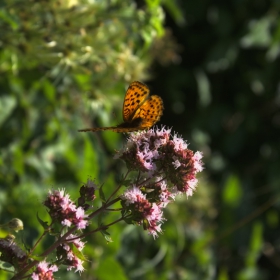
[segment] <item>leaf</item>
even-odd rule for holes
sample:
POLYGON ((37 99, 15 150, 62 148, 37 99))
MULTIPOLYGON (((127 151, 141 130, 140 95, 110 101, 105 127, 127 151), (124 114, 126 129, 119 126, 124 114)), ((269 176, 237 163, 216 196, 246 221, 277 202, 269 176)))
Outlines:
POLYGON ((130 215, 123 218, 123 220, 128 224, 135 224, 135 222, 132 215, 130 215))
POLYGON ((13 30, 17 30, 19 27, 19 25, 17 21, 9 14, 8 14, 7 10, 3 9, 1 9, 0 12, 0 19, 5 22, 9 24, 12 29, 13 30))
POLYGON ((105 184, 102 184, 99 189, 99 195, 103 203, 107 202, 106 201, 105 195, 103 191, 103 185, 105 184))
POLYGON ((187 22, 186 21, 184 17, 183 11, 182 10, 177 2, 178 1, 168 0, 164 0, 162 3, 175 21, 176 21, 177 24, 182 26, 183 25, 187 22))
POLYGON ((77 247, 72 243, 68 243, 68 244, 71 248, 71 249, 74 253, 74 255, 83 261, 87 261, 87 258, 83 255, 81 251, 77 249, 77 247))
POLYGON ((37 219, 44 229, 45 230, 49 230, 49 227, 48 222, 43 222, 45 221, 41 220, 38 214, 38 211, 36 217, 37 215, 37 219))
POLYGON ((0 118, 0 127, 12 113, 12 112, 15 107, 17 102, 16 101, 15 97, 11 96, 4 96, 0 97, 0 113, 1 111, 0 118))
POLYGON ((233 206, 231 207, 236 207, 239 205, 241 197, 242 197, 243 193, 241 185, 241 183, 238 176, 231 174, 227 179, 223 192, 223 199, 227 204, 233 206))
POLYGON ((53 85, 46 79, 43 82, 43 88, 45 95, 48 99, 50 101, 53 103, 56 101, 55 98, 55 89, 53 85))
POLYGON ((107 231, 108 227, 104 227, 104 225, 102 221, 102 219, 105 213, 100 213, 100 215, 98 217, 98 227, 102 229, 100 231, 101 233, 105 238, 107 241, 108 242, 112 242, 112 240, 109 233, 107 231))
POLYGON ((10 263, 0 261, 0 270, 2 270, 8 272, 14 273, 15 271, 14 265, 13 267, 10 263))
POLYGON ((130 187, 131 185, 131 180, 128 179, 126 180, 121 181, 122 185, 126 187, 130 187))
POLYGON ((113 241, 109 233, 105 230, 102 230, 100 231, 101 233, 105 238, 107 242, 113 242, 113 241))

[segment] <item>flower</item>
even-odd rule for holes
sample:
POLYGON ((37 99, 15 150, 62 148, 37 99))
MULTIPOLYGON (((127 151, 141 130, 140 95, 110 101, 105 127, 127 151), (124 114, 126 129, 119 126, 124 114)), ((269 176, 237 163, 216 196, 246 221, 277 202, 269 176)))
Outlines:
POLYGON ((122 211, 124 219, 127 223, 134 223, 143 226, 155 239, 162 231, 161 226, 164 220, 162 211, 175 197, 178 193, 184 193, 188 196, 191 196, 196 187, 198 181, 196 177, 197 173, 203 171, 202 152, 194 152, 188 148, 188 143, 176 134, 172 135, 171 130, 163 127, 160 129, 156 128, 146 131, 142 131, 130 134, 125 145, 121 151, 117 151, 115 158, 124 160, 129 170, 135 170, 139 172, 139 175, 132 187, 127 189, 121 197, 123 207, 122 211))
POLYGON ((24 226, 22 221, 21 220, 17 218, 13 218, 13 219, 8 222, 8 223, 0 225, 0 228, 7 228, 8 231, 13 231, 18 232, 19 230, 23 230, 24 226))
POLYGON ((51 265, 45 261, 42 261, 41 263, 40 261, 35 270, 32 274, 32 276, 31 276, 33 280, 50 280, 54 279, 53 275, 53 271, 54 272, 58 271, 58 269, 56 265, 51 265))
POLYGON ((157 176, 161 176, 167 183, 169 189, 175 191, 176 195, 178 192, 185 193, 188 195, 192 195, 197 183, 196 174, 203 170, 203 165, 201 160, 202 156, 201 152, 194 153, 192 150, 188 149, 188 144, 180 137, 177 134, 171 135, 171 129, 167 129, 163 127, 160 129, 156 128, 145 131, 131 133, 124 148, 116 154, 115 158, 119 158, 125 161, 128 169, 140 171, 146 173, 146 177, 151 178, 157 176))
POLYGON ((138 201, 145 199, 145 195, 135 186, 134 186, 131 188, 126 190, 122 196, 122 198, 125 202, 126 205, 132 204, 138 201))
POLYGON ((171 200, 170 198, 174 199, 174 194, 168 190, 167 184, 165 180, 163 178, 159 177, 155 178, 155 182, 149 183, 146 187, 142 187, 140 188, 146 192, 147 192, 147 197, 149 200, 158 204, 161 205, 162 209, 163 207, 164 209, 171 200))
POLYGON ((162 130, 155 131, 151 129, 147 131, 143 131, 130 134, 129 138, 127 140, 127 144, 122 151, 118 152, 115 158, 119 158, 125 161, 129 169, 134 170, 139 170, 143 172, 151 171, 155 172, 157 168, 156 161, 159 156, 159 148, 164 145, 166 141, 171 130, 162 128, 162 130))
POLYGON ((44 205, 49 208, 49 213, 52 218, 59 221, 63 225, 69 227, 74 224, 78 229, 85 229, 89 222, 85 219, 89 216, 85 214, 85 210, 81 207, 77 207, 71 200, 68 194, 65 193, 65 190, 54 190, 49 192, 48 198, 44 201, 44 205))
POLYGON ((27 254, 19 247, 15 241, 15 237, 13 235, 9 234, 4 238, 0 238, 0 243, 1 261, 7 262, 12 264, 14 265, 18 265, 22 262, 24 261, 27 256, 27 254))
POLYGON ((135 223, 139 225, 143 225, 144 229, 149 231, 154 237, 157 236, 158 232, 161 232, 160 225, 163 220, 162 216, 162 212, 160 208, 156 203, 152 203, 147 200, 145 195, 135 186, 126 190, 122 196, 123 206, 124 210, 123 213, 128 213, 127 217, 125 218, 127 222, 131 223, 135 223))
POLYGON ((81 187, 80 190, 81 197, 84 197, 85 199, 85 201, 92 201, 96 198, 95 193, 95 192, 98 188, 96 184, 90 179, 88 179, 86 184, 81 187))
POLYGON ((69 243, 73 243, 74 246, 80 251, 82 251, 85 245, 85 243, 81 241, 82 240, 75 235, 74 234, 70 234, 67 239, 66 241, 69 243))
POLYGON ((79 242, 74 242, 68 241, 57 247, 57 257, 59 261, 60 261, 67 266, 67 270, 77 269, 75 271, 75 272, 79 271, 80 273, 84 271, 83 262, 80 258, 77 257, 69 244, 72 243, 77 247, 79 251, 81 251, 83 246, 79 248, 77 246, 79 242))

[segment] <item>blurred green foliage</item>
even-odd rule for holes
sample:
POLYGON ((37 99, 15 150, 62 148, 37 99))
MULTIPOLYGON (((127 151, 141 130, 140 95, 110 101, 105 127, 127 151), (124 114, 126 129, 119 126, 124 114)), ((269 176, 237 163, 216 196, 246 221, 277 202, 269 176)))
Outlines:
MULTIPOLYGON (((0 222, 4 223, 15 217, 22 219, 26 227, 17 240, 31 247, 42 231, 36 219, 36 211, 43 220, 49 219, 41 202, 49 189, 66 188, 74 200, 80 187, 89 177, 96 178, 96 183, 103 184, 105 192, 109 193, 120 179, 125 167, 118 160, 113 160, 114 150, 120 148, 124 139, 121 135, 109 132, 99 133, 78 133, 77 130, 85 127, 113 125, 121 121, 122 100, 127 86, 133 80, 145 81, 150 77, 155 78, 150 84, 152 92, 163 96, 165 110, 161 123, 172 126, 190 142, 190 148, 204 151, 206 165, 197 190, 192 198, 181 197, 168 207, 165 213, 167 220, 163 227, 164 233, 155 241, 141 229, 121 224, 109 230, 113 241, 108 244, 101 234, 89 236, 84 252, 89 261, 85 263, 86 270, 80 277, 86 279, 208 279, 276 279, 280 277, 278 261, 279 255, 279 176, 280 115, 279 72, 280 28, 278 16, 280 7, 277 1, 234 1, 220 2, 160 0, 134 1, 123 0, 101 1, 66 1, 4 0, 0 4, 0 222)), ((77 279, 77 274, 63 271, 59 276, 63 279, 77 279)), ((53 241, 48 239, 43 242, 35 253, 48 247, 53 241)), ((9 279, 9 275, 0 271, 0 279, 9 279)), ((97 225, 97 221, 92 221, 92 229, 97 225)), ((107 215, 108 221, 115 218, 107 215)), ((6 236, 2 230, 0 236, 6 236)))

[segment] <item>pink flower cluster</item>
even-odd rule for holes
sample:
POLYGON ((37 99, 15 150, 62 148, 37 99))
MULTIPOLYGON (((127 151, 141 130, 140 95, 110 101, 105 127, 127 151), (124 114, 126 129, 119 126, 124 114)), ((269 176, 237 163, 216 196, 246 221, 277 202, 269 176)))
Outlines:
POLYGON ((135 223, 139 225, 143 225, 144 229, 148 230, 150 234, 156 237, 158 232, 161 232, 161 224, 163 220, 162 216, 163 214, 159 205, 151 202, 147 199, 145 194, 143 194, 141 190, 135 186, 126 190, 122 196, 122 200, 123 208, 125 209, 125 213, 131 213, 124 218, 127 223, 135 223))
POLYGON ((162 216, 162 210, 177 194, 184 193, 188 196, 192 195, 198 181, 196 177, 197 173, 203 170, 201 158, 203 153, 199 152, 195 153, 187 148, 188 146, 184 140, 176 135, 171 136, 171 129, 166 129, 163 127, 160 129, 152 129, 130 134, 126 144, 122 151, 117 152, 115 158, 119 158, 125 161, 129 170, 136 170, 141 172, 137 180, 131 188, 127 189, 122 196, 125 219, 127 222, 141 224, 156 238, 158 232, 161 232, 161 225, 164 220, 162 216))
MULTIPOLYGON (((80 258, 79 259, 72 249, 74 245, 79 252, 84 248, 84 243, 75 234, 71 234, 65 242, 58 246, 56 251, 58 263, 62 264, 67 265, 67 270, 77 269, 75 271, 80 273, 84 271, 83 262, 80 258)), ((45 261, 41 261, 37 266, 35 270, 32 275, 32 280, 54 280, 53 272, 59 271, 57 265, 51 265, 45 261)))
POLYGON ((57 249, 57 257, 60 262, 66 265, 67 265, 67 270, 77 269, 75 271, 75 272, 79 271, 80 273, 84 271, 83 262, 80 258, 77 257, 77 256, 72 249, 71 244, 76 247, 77 250, 80 251, 84 248, 85 243, 80 240, 76 235, 71 234, 68 238, 65 243, 61 244, 57 249))
MULTIPOLYGON (((78 206, 71 200, 69 195, 63 190, 54 190, 50 191, 46 199, 43 203, 48 209, 48 212, 54 222, 55 221, 65 226, 69 227, 73 225, 78 229, 85 229, 88 225, 88 216, 84 211, 90 207, 86 202, 95 200, 95 191, 98 187, 89 179, 86 184, 81 187, 80 192, 80 197, 78 200, 78 206)), ((84 269, 82 260, 77 256, 82 256, 81 253, 76 253, 84 248, 84 242, 82 242, 80 238, 73 234, 70 234, 65 241, 62 242, 56 249, 57 261, 61 264, 67 265, 67 270, 75 269, 75 272, 82 272, 84 269)), ((37 267, 32 276, 33 279, 53 279, 52 272, 57 271, 57 266, 51 266, 43 260, 37 267)))
POLYGON ((89 216, 85 214, 85 210, 81 207, 77 207, 71 200, 68 193, 67 195, 64 190, 54 190, 49 192, 47 199, 42 203, 49 208, 49 213, 53 220, 59 221, 62 225, 69 227, 75 225, 79 229, 85 229, 89 222, 85 219, 89 216))
POLYGON ((36 269, 35 270, 32 274, 32 276, 31 276, 33 280, 54 280, 53 273, 54 271, 55 273, 58 269, 56 265, 51 265, 45 261, 43 261, 38 264, 36 269))
POLYGON ((10 263, 14 265, 18 265, 26 260, 27 256, 27 255, 14 241, 14 236, 9 234, 9 235, 4 238, 0 238, 0 261, 6 262, 10 263))
MULTIPOLYGON (((84 247, 85 243, 80 240, 81 239, 72 233, 64 243, 57 247, 56 255, 59 263, 67 265, 67 270, 77 269, 75 271, 80 273, 84 271, 83 262, 74 252, 71 248, 74 246, 80 252, 84 247)), ((45 261, 41 261, 37 266, 35 270, 32 274, 32 280, 54 280, 53 272, 59 271, 57 265, 51 265, 45 261)))

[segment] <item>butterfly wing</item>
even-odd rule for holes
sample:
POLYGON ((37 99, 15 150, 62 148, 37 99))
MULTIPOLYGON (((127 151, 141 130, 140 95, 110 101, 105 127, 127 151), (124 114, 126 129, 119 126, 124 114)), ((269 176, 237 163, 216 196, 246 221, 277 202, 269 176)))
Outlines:
POLYGON ((162 98, 156 95, 152 95, 137 109, 133 117, 133 120, 137 119, 141 119, 141 123, 139 128, 137 129, 147 129, 154 125, 159 120, 163 113, 163 108, 164 110, 162 98))
POLYGON ((149 97, 149 88, 144 84, 138 81, 133 81, 129 86, 126 93, 123 105, 123 118, 124 122, 118 126, 110 127, 104 127, 90 128, 79 130, 79 132, 85 132, 90 131, 94 132, 99 131, 110 130, 116 132, 123 133, 130 132, 147 129, 154 125, 159 120, 162 115, 164 109, 162 100, 159 96, 155 95, 149 97))
POLYGON ((124 122, 131 122, 137 110, 147 99, 149 95, 149 88, 144 84, 138 81, 133 81, 129 86, 126 92, 123 105, 123 118, 124 122))

